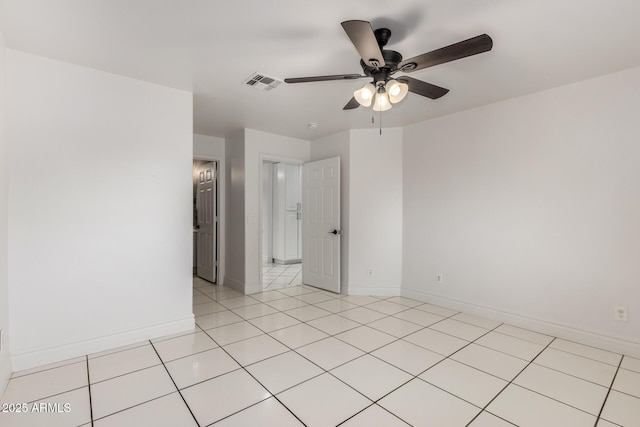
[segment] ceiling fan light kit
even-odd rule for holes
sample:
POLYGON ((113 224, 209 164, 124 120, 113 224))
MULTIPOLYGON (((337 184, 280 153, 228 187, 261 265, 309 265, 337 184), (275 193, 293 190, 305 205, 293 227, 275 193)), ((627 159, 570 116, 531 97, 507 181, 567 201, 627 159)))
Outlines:
POLYGON ((386 83, 387 93, 388 91, 390 102, 393 104, 399 103, 405 98, 407 94, 409 89, 408 84, 399 81, 394 79, 392 79, 386 83))
POLYGON ((354 98, 362 107, 370 107, 375 94, 374 111, 385 111, 391 109, 391 104, 395 104, 403 100, 406 96, 408 92, 408 85, 391 78, 388 82, 381 81, 377 82, 377 90, 372 83, 368 83, 358 90, 354 91, 354 98))
POLYGON ((353 97, 357 100, 359 104, 365 107, 369 107, 373 100, 376 90, 373 84, 369 83, 354 92, 353 97))
POLYGON ((384 49, 391 35, 391 31, 386 28, 373 30, 369 21, 351 20, 340 23, 361 57, 360 62, 364 75, 346 74, 284 79, 285 83, 299 83, 338 80, 351 80, 369 77, 373 80, 354 92, 352 99, 343 107, 344 111, 373 105, 373 111, 386 111, 404 99, 409 92, 435 100, 445 95, 449 90, 408 76, 392 77, 397 72, 410 73, 433 66, 489 51, 493 48, 493 41, 488 35, 484 34, 420 55, 404 60, 401 54, 395 51, 384 49))
POLYGON ((383 91, 379 91, 376 95, 374 104, 373 109, 374 111, 379 112, 386 111, 392 108, 390 103, 389 98, 387 93, 383 91))

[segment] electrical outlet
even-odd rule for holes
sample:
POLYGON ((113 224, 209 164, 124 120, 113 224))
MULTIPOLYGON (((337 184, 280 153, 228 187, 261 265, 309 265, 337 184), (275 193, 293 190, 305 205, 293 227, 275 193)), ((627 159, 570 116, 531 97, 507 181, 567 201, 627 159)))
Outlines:
POLYGON ((618 321, 627 322, 628 322, 628 315, 627 308, 623 306, 615 306, 614 309, 614 319, 618 321))
POLYGON ((443 284, 444 278, 442 273, 437 273, 435 277, 435 280, 436 284, 443 284))
POLYGON ((367 274, 370 276, 374 275, 373 274, 373 270, 374 269, 370 268, 367 270, 367 274))

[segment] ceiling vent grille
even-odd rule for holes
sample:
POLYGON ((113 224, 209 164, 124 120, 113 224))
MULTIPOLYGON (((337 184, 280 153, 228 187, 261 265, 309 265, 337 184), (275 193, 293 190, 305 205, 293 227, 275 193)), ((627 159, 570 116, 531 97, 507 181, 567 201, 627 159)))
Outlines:
POLYGON ((254 73, 242 82, 244 84, 260 90, 269 91, 274 89, 283 82, 273 77, 270 77, 260 73, 254 73))

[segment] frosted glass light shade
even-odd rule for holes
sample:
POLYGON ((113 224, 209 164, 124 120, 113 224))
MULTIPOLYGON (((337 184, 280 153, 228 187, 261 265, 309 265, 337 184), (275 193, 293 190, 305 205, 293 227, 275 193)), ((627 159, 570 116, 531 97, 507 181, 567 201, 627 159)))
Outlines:
POLYGON ((372 83, 368 83, 360 89, 354 91, 354 97, 360 105, 368 108, 371 104, 375 94, 375 88, 372 83))
POLYGON ((386 85, 386 90, 389 95, 390 102, 394 104, 399 102, 403 100, 406 96, 408 92, 408 84, 400 82, 392 78, 386 85))
POLYGON ((376 94, 373 109, 375 111, 386 111, 392 108, 389 98, 386 92, 380 92, 376 94))

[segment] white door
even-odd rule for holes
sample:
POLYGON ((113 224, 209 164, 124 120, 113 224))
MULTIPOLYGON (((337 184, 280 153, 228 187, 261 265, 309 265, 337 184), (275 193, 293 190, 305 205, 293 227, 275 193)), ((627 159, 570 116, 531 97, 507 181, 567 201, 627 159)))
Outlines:
POLYGON ((340 242, 342 233, 340 227, 340 157, 336 157, 303 164, 302 186, 303 250, 302 254, 303 264, 303 283, 334 292, 340 292, 340 242))
POLYGON ((216 184, 217 174, 215 161, 200 166, 198 173, 198 184, 196 200, 197 218, 197 266, 196 275, 211 282, 216 282, 216 262, 217 258, 216 247, 217 222, 216 207, 216 184))

